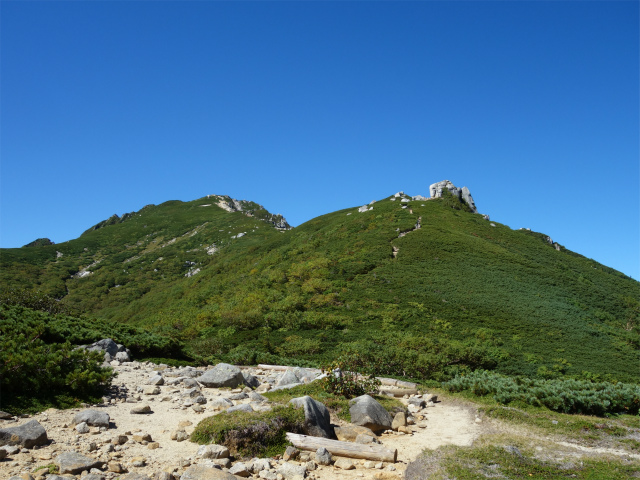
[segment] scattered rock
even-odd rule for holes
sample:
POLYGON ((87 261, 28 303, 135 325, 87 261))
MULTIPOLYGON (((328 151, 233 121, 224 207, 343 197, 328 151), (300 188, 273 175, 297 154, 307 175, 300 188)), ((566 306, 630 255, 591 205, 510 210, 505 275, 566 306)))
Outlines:
POLYGON ((46 431, 39 422, 35 420, 32 420, 20 426, 0 429, 0 445, 19 445, 25 448, 33 448, 33 447, 45 444, 48 440, 46 431))
POLYGON ((347 458, 341 457, 336 460, 334 464, 334 467, 339 468, 343 470, 350 470, 355 469, 355 466, 352 460, 347 458))
POLYGON ((396 431, 397 431, 399 427, 403 427, 407 425, 407 421, 406 416, 404 412, 398 412, 393 419, 391 428, 396 431))
POLYGON ((110 417, 108 413, 95 410, 85 410, 74 415, 73 424, 79 424, 83 422, 90 426, 109 427, 110 417))
POLYGON ((291 399, 290 402, 297 407, 304 407, 305 419, 304 431, 307 435, 326 438, 336 438, 331 426, 329 410, 321 403, 308 396, 291 399))
POLYGON ((153 413, 149 405, 144 405, 136 407, 130 410, 131 415, 132 414, 149 414, 153 413))
POLYGON ((283 459, 286 461, 292 460, 296 460, 299 457, 300 451, 296 448, 292 446, 287 446, 287 447, 283 455, 283 459))
POLYGON ((317 464, 326 466, 331 464, 332 460, 332 456, 330 452, 325 448, 323 447, 319 447, 321 448, 318 448, 315 454, 315 460, 317 464))
POLYGON ((238 462, 232 466, 229 470, 229 473, 240 477, 248 477, 252 474, 251 473, 244 462, 238 462))
POLYGON ((229 473, 225 472, 218 468, 198 465, 191 466, 180 476, 181 480, 238 480, 235 476, 229 473))
POLYGON ((292 479, 296 477, 300 477, 304 478, 306 474, 307 470, 306 465, 299 465, 287 462, 285 462, 276 469, 276 473, 281 475, 285 479, 292 479))
POLYGON ((215 388, 228 387, 233 388, 244 384, 244 378, 241 371, 238 367, 224 363, 219 363, 212 369, 208 370, 197 380, 206 387, 215 388))
POLYGON ((197 452, 197 456, 206 459, 213 459, 228 458, 230 454, 229 449, 225 446, 214 444, 204 445, 199 447, 197 452))
POLYGON ((353 425, 348 425, 340 427, 334 427, 334 431, 338 440, 343 441, 355 442, 358 435, 363 434, 373 436, 375 436, 374 432, 370 429, 366 427, 353 425))
POLYGON ((75 452, 64 452, 56 457, 55 462, 58 465, 60 474, 78 474, 84 471, 88 471, 93 468, 98 468, 103 465, 100 460, 85 456, 75 452))
POLYGON ((392 424, 393 419, 390 414, 386 411, 382 405, 369 395, 363 395, 350 401, 350 405, 351 422, 356 425, 364 426, 371 429, 375 433, 390 429, 392 424))

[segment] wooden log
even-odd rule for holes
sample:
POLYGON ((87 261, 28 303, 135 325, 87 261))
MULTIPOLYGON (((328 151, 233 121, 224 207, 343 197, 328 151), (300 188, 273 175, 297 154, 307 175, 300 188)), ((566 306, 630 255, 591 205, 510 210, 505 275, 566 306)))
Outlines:
POLYGON ((256 368, 260 368, 264 370, 270 370, 285 371, 291 367, 275 365, 262 364, 258 364, 256 368))
POLYGON ((387 395, 391 395, 395 397, 402 397, 405 395, 416 395, 419 393, 417 389, 389 389, 382 388, 379 390, 381 394, 387 395))
POLYGON ((296 448, 315 452, 319 447, 324 447, 333 455, 352 458, 364 459, 395 463, 397 460, 397 449, 391 450, 381 445, 375 444, 361 444, 328 439, 320 437, 316 437, 296 434, 287 432, 286 437, 296 448))
POLYGON ((394 379, 390 378, 381 377, 377 377, 377 378, 381 383, 383 385, 394 386, 408 388, 416 388, 417 384, 416 383, 399 380, 394 379))

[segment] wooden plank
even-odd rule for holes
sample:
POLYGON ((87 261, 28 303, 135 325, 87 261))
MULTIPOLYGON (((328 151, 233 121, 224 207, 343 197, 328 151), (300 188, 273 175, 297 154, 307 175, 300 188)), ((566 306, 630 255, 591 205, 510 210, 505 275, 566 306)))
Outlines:
POLYGON ((381 445, 375 444, 363 444, 326 439, 326 438, 301 435, 287 432, 286 437, 296 448, 314 452, 319 448, 324 447, 333 455, 352 458, 374 460, 395 463, 397 460, 397 449, 391 450, 381 445))

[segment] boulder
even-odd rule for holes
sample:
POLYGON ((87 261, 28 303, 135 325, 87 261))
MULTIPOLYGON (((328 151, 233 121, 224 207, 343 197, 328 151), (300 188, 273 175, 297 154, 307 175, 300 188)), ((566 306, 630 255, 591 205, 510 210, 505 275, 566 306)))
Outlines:
POLYGON ((229 387, 233 388, 244 384, 244 378, 241 371, 238 367, 224 363, 219 363, 212 369, 208 370, 198 378, 198 381, 206 387, 213 388, 229 387))
POLYGON ((58 466, 61 474, 78 474, 84 471, 88 471, 94 468, 98 468, 102 466, 102 462, 99 460, 85 456, 75 452, 64 452, 56 457, 55 462, 58 466))
POLYGON ((19 445, 25 448, 33 448, 33 447, 45 444, 48 440, 46 431, 39 422, 35 420, 32 420, 20 426, 0 429, 0 445, 19 445))
POLYGON ((182 480, 237 480, 237 477, 218 468, 199 465, 189 467, 180 478, 182 480))
POLYGON ((393 420, 391 428, 396 431, 397 431, 399 427, 404 427, 407 425, 407 421, 406 416, 404 412, 397 412, 393 420))
POLYGON ((103 339, 94 343, 87 348, 87 350, 94 351, 102 351, 108 354, 114 358, 118 352, 118 345, 111 339, 103 339))
POLYGON ((375 433, 390 429, 393 421, 391 415, 386 411, 382 405, 369 395, 363 395, 350 401, 350 405, 351 422, 356 425, 364 426, 370 429, 375 433))
POLYGON ((95 410, 85 410, 75 415, 73 420, 73 424, 79 424, 83 422, 90 426, 107 427, 109 426, 110 417, 108 413, 95 410))
POLYGON ((293 398, 290 402, 298 408, 304 408, 305 417, 304 432, 306 435, 331 439, 335 437, 330 421, 330 414, 328 409, 321 403, 308 396, 293 398))
POLYGON ((8 413, 3 411, 0 411, 0 419, 3 420, 9 420, 13 418, 11 414, 8 413))
POLYGON ((288 369, 285 372, 278 380, 276 384, 276 388, 277 387, 288 385, 301 383, 299 378, 297 377, 293 371, 288 369))
POLYGON ((161 374, 157 374, 147 379, 147 384, 150 385, 159 386, 164 385, 164 379, 161 374))
POLYGON ((260 382, 258 378, 246 372, 242 372, 244 384, 249 387, 252 388, 256 388, 260 386, 260 382))

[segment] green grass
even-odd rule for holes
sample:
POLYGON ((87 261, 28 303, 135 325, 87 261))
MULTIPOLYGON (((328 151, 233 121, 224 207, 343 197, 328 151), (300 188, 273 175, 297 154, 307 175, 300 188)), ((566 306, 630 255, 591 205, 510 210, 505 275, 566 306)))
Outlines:
POLYGON ((206 418, 199 422, 191 436, 191 441, 201 444, 218 444, 226 446, 230 450, 231 454, 243 457, 269 457, 282 454, 289 444, 285 436, 285 432, 302 433, 304 422, 304 411, 291 405, 286 406, 276 406, 267 412, 225 412, 206 418))
POLYGON ((639 468, 638 463, 615 459, 575 459, 567 458, 563 461, 538 458, 535 452, 522 445, 486 445, 475 447, 444 447, 435 452, 425 452, 407 471, 406 480, 442 480, 454 478, 458 480, 477 480, 489 478, 526 479, 540 480, 561 479, 604 480, 618 480, 638 478, 639 468))

